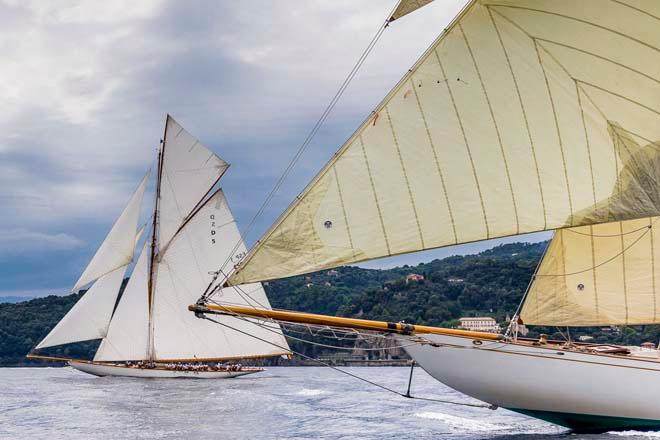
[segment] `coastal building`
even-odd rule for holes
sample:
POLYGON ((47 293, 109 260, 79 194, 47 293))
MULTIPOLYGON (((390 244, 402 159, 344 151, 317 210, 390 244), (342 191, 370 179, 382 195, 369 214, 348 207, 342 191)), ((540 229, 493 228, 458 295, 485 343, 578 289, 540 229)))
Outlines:
POLYGON ((424 276, 419 274, 411 273, 406 276, 406 283, 410 282, 411 281, 420 281, 424 280, 424 276))
POLYGON ((476 331, 495 332, 499 332, 500 328, 495 319, 490 317, 459 317, 460 327, 467 330, 476 331))

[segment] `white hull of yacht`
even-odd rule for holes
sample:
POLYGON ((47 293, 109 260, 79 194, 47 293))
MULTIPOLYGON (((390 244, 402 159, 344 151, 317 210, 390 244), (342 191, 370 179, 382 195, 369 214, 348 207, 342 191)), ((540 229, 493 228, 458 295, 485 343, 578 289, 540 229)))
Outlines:
POLYGON ((582 353, 564 350, 556 347, 488 341, 478 341, 471 338, 428 334, 422 338, 435 344, 422 344, 405 347, 409 354, 435 379, 463 393, 488 403, 539 418, 580 431, 600 431, 614 429, 647 429, 660 427, 660 407, 656 404, 660 391, 660 361, 652 359, 647 360, 622 356, 582 353))
POLYGON ((113 364, 76 361, 69 361, 68 364, 72 367, 80 371, 97 376, 115 376, 139 378, 184 378, 207 379, 224 379, 237 377, 264 371, 260 368, 243 367, 240 371, 188 371, 167 369, 162 367, 152 368, 136 368, 113 364))

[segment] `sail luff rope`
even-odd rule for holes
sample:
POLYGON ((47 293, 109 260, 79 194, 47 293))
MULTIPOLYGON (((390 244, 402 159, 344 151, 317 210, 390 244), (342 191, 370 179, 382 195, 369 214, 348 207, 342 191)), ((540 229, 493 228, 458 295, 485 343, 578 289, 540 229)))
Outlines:
POLYGON ((422 397, 412 396, 408 394, 397 391, 389 387, 370 380, 357 375, 329 364, 319 359, 308 356, 290 349, 286 349, 280 345, 270 341, 263 339, 251 334, 238 329, 209 317, 204 314, 200 314, 199 317, 210 321, 214 323, 251 337, 279 348, 290 352, 307 360, 314 362, 338 372, 381 389, 400 396, 406 398, 428 401, 432 402, 450 404, 462 406, 481 408, 493 408, 493 405, 481 404, 475 404, 422 397))
MULTIPOLYGON (((326 120, 360 69, 390 23, 389 19, 397 8, 400 2, 397 2, 362 53, 313 127, 298 149, 278 180, 246 227, 242 236, 247 237, 256 223, 281 187, 292 170, 307 149, 326 120)), ((217 286, 209 292, 203 294, 201 299, 206 299, 218 290, 217 286)), ((239 239, 230 253, 232 256, 242 243, 242 239, 239 239)), ((223 267, 229 262, 231 257, 228 257, 226 261, 220 266, 223 267)))

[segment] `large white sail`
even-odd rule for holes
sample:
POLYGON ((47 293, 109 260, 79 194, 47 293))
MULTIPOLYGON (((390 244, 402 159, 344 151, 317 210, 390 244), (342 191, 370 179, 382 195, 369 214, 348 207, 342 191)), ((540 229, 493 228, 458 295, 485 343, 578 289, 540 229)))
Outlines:
MULTIPOLYGON (((660 2, 536 0, 474 0, 441 36, 257 244, 229 281, 233 285, 289 276, 380 257, 481 240, 559 228, 660 215, 660 199, 657 187, 616 145, 622 131, 642 146, 660 140, 660 2)), ((658 164, 657 149, 648 159, 658 164)))
POLYGON ((127 266, 122 267, 100 277, 48 334, 35 348, 39 349, 59 345, 83 341, 105 338, 118 294, 127 266))
POLYGON ((159 242, 159 251, 163 250, 198 204, 211 190, 226 170, 229 165, 203 145, 168 115, 166 122, 165 136, 162 154, 161 188, 160 193, 159 242))
MULTIPOLYGON (((204 359, 213 359, 270 356, 287 353, 288 346, 277 325, 268 324, 273 328, 265 329, 249 321, 225 316, 216 317, 218 321, 247 333, 243 334, 223 326, 198 318, 187 310, 188 305, 195 303, 201 292, 205 290, 211 280, 211 273, 221 267, 225 271, 229 270, 236 259, 230 254, 235 244, 240 243, 240 247, 234 251, 239 255, 246 251, 239 232, 222 191, 216 191, 190 219, 159 258, 153 306, 154 357, 159 360, 204 359)), ((271 308, 263 289, 259 283, 236 289, 224 289, 215 298, 227 303, 244 305, 249 304, 263 308, 271 308)))
POLYGON ((149 252, 149 242, 146 241, 127 285, 121 297, 111 321, 106 336, 102 341, 93 360, 102 361, 137 360, 146 359, 147 355, 149 317, 147 288, 149 252))
POLYGON ((75 291, 101 276, 128 264, 132 261, 135 245, 137 227, 144 194, 148 180, 149 172, 147 172, 121 214, 72 290, 75 291))

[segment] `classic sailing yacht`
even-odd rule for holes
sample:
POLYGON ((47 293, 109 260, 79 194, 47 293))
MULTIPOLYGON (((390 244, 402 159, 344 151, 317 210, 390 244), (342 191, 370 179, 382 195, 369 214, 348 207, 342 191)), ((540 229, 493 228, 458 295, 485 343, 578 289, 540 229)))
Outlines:
MULTIPOLYGON (((74 359, 65 359, 76 369, 100 376, 110 375, 140 377, 187 377, 212 378, 233 377, 261 371, 257 368, 217 365, 222 362, 250 358, 289 355, 288 347, 278 325, 257 331, 259 340, 241 333, 248 327, 254 335, 251 322, 231 317, 222 317, 223 322, 237 330, 226 328, 218 338, 218 326, 189 314, 185 308, 208 285, 209 271, 229 270, 235 257, 246 250, 222 190, 212 191, 229 165, 204 146, 180 126, 172 117, 167 116, 164 140, 160 148, 154 213, 151 234, 140 247, 140 253, 131 276, 118 303, 117 298, 125 273, 132 260, 141 235, 137 227, 148 176, 144 177, 122 213, 74 287, 73 292, 93 282, 90 288, 67 314, 38 345, 36 349, 87 340, 102 339, 93 361, 74 359)), ((239 296, 233 289, 223 289, 220 294, 223 300, 235 304, 247 304, 245 298, 269 308, 269 302, 260 283, 251 283, 239 296)))
MULTIPOLYGON (((398 254, 553 229, 556 233, 526 295, 519 317, 526 324, 565 326, 660 324, 660 237, 655 232, 660 209, 660 2, 651 0, 471 0, 439 37, 254 247, 224 284, 234 286, 290 276, 398 254)), ((492 404, 579 430, 597 430, 660 427, 660 408, 653 404, 660 393, 660 358, 657 351, 643 352, 625 348, 518 338, 515 325, 504 335, 239 307, 209 302, 189 308, 198 312, 267 317, 276 320, 396 332, 410 344, 405 350, 434 378, 464 393, 492 404)), ((392 22, 431 1, 426 0, 403 0, 391 18, 392 22)))

